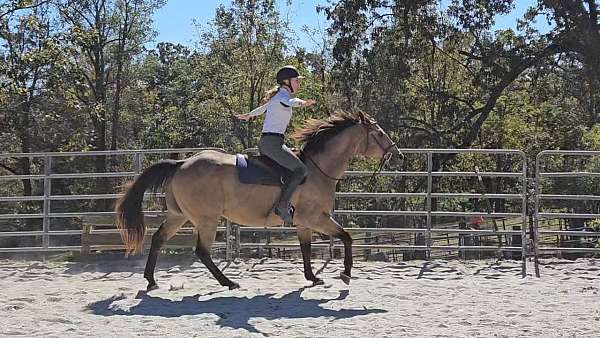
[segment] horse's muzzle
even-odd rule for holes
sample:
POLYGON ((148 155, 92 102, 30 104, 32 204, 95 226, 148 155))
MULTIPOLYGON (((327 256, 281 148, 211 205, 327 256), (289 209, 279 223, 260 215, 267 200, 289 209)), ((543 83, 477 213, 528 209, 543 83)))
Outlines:
POLYGON ((395 147, 391 150, 390 155, 391 153, 390 164, 398 165, 401 165, 404 161, 405 157, 398 147, 395 147))

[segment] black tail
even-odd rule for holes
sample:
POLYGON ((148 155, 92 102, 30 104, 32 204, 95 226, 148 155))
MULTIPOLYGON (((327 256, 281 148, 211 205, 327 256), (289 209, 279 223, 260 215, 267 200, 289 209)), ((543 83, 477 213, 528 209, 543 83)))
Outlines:
POLYGON ((135 254, 141 252, 145 234, 145 228, 142 210, 142 204, 145 191, 149 189, 155 191, 162 187, 170 177, 172 177, 176 171, 183 162, 172 160, 162 160, 143 171, 141 175, 134 181, 125 187, 124 191, 124 196, 118 200, 115 207, 116 217, 116 225, 120 229, 122 239, 126 247, 126 255, 135 254))

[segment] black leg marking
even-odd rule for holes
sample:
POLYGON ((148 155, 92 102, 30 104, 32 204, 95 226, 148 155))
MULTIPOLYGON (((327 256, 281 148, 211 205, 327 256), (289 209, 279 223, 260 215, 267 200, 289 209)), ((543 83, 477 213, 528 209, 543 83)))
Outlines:
POLYGON ((235 289, 240 287, 239 284, 232 281, 225 276, 222 272, 214 263, 209 252, 203 247, 199 236, 198 237, 195 253, 198 257, 222 286, 227 286, 230 290, 235 289))
POLYGON ((152 242, 146 265, 145 267, 144 276, 148 281, 147 290, 148 291, 158 288, 157 284, 154 278, 154 274, 155 268, 160 251, 166 240, 164 232, 164 225, 161 225, 157 231, 152 237, 152 242))
POLYGON ((304 268, 304 275, 307 280, 313 282, 313 285, 319 285, 323 284, 323 281, 315 276, 312 270, 311 261, 311 242, 307 242, 303 243, 300 243, 301 250, 303 258, 304 268))
POLYGON ((353 241, 348 232, 343 231, 335 237, 340 238, 344 245, 344 271, 341 277, 343 281, 347 284, 349 284, 353 262, 352 249, 352 241, 353 241))

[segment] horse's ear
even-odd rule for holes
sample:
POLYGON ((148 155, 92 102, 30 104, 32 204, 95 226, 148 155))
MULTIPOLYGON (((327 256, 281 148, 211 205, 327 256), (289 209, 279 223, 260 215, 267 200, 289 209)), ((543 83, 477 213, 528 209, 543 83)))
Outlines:
POLYGON ((364 113, 362 111, 358 111, 358 115, 360 124, 367 124, 367 119, 365 117, 364 113))
POLYGON ((359 110, 358 114, 361 125, 362 124, 368 125, 372 124, 372 122, 370 118, 364 112, 360 111, 359 110))

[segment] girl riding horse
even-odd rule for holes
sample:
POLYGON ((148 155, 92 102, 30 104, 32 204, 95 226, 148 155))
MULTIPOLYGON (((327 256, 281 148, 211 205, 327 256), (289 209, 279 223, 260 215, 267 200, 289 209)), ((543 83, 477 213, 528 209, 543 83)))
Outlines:
POLYGON ((307 174, 307 169, 305 165, 284 143, 284 135, 292 115, 292 107, 307 107, 317 102, 313 100, 302 100, 293 96, 299 90, 301 77, 297 69, 292 66, 285 66, 277 72, 276 79, 279 86, 274 88, 267 92, 262 102, 267 102, 248 113, 236 115, 239 119, 246 120, 264 113, 266 116, 263 125, 261 138, 258 146, 261 154, 268 157, 283 167, 289 170, 290 175, 282 186, 280 195, 272 210, 283 219, 284 223, 292 224, 292 217, 290 199, 297 187, 303 180, 307 174))

